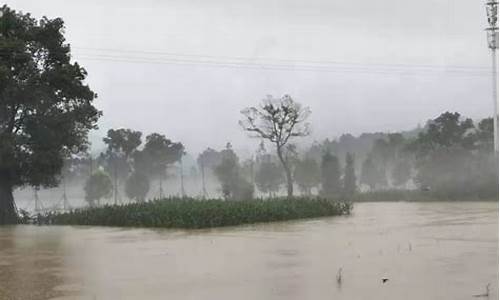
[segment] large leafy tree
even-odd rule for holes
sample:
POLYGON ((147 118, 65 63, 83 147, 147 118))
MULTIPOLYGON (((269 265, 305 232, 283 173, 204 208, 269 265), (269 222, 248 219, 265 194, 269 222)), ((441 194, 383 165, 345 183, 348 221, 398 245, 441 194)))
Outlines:
POLYGON ((271 142, 275 147, 277 155, 285 171, 287 182, 287 193, 289 197, 293 197, 293 183, 292 172, 288 155, 287 154, 287 147, 290 139, 298 137, 307 136, 310 132, 309 125, 306 121, 310 113, 310 109, 296 102, 288 95, 284 95, 282 98, 276 99, 269 96, 265 99, 259 107, 250 107, 241 111, 245 118, 239 122, 244 130, 251 133, 255 137, 265 139, 271 142))
MULTIPOLYGON (((478 195, 484 189, 478 179, 482 174, 491 173, 493 178, 497 177, 498 172, 497 163, 492 160, 489 164, 494 167, 482 164, 488 161, 488 154, 480 153, 481 145, 488 146, 488 136, 493 136, 488 133, 488 121, 481 122, 480 128, 476 128, 471 119, 461 117, 459 113, 445 112, 435 119, 428 122, 426 130, 420 133, 417 139, 410 145, 410 149, 414 151, 416 159, 416 181, 422 188, 429 189, 436 193, 452 197, 459 195, 473 194, 478 195)), ((495 184, 497 190, 499 185, 495 184)), ((493 151, 490 150, 491 156, 493 151)))
POLYGON ((494 129, 493 118, 486 118, 477 123, 477 128, 475 134, 475 146, 483 153, 491 153, 492 149, 494 149, 494 129))
POLYGON ((162 183, 167 174, 167 168, 176 162, 179 162, 184 154, 184 147, 182 143, 174 142, 162 135, 157 133, 152 133, 146 137, 146 142, 144 148, 138 156, 137 165, 144 174, 148 174, 151 178, 159 180, 160 186, 160 197, 163 197, 162 183))
POLYGON ((121 129, 111 129, 107 131, 107 136, 102 139, 107 146, 109 151, 116 153, 123 154, 127 160, 133 152, 140 146, 142 142, 141 140, 142 132, 129 129, 119 128, 121 129))
POLYGON ((132 131, 134 130, 119 128, 121 129, 108 129, 107 136, 102 139, 107 146, 106 152, 101 154, 101 159, 108 173, 112 175, 114 188, 113 191, 115 204, 117 204, 119 196, 119 186, 127 177, 131 169, 131 154, 135 152, 142 142, 141 139, 142 133, 138 131, 132 131))
POLYGON ((17 222, 16 213, 12 192, 15 187, 29 185, 36 187, 44 186, 48 187, 58 185, 58 175, 68 154, 84 150, 87 143, 87 132, 95 127, 100 113, 92 104, 97 95, 83 82, 88 73, 77 63, 71 61, 69 44, 65 43, 63 20, 58 18, 36 20, 28 14, 23 14, 3 5, 1 9, 0 26, 0 224, 17 222))
POLYGON ((242 175, 238 157, 232 149, 232 147, 229 142, 224 150, 220 151, 221 159, 219 165, 215 167, 214 172, 221 184, 222 194, 225 199, 240 200, 248 200, 253 198, 254 189, 253 185, 246 180, 242 175))
POLYGON ((111 179, 109 175, 102 170, 98 170, 98 171, 91 175, 86 182, 84 187, 85 195, 85 199, 91 207, 98 206, 100 205, 100 199, 110 197, 112 194, 112 187, 113 187, 111 179))

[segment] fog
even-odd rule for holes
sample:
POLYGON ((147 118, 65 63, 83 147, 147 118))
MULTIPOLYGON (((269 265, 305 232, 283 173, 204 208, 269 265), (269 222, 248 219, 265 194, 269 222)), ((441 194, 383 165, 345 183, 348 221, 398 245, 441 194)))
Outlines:
POLYGON ((312 134, 309 141, 338 137, 344 133, 380 132, 409 130, 446 110, 457 111, 474 119, 479 119, 491 115, 489 55, 486 45, 484 7, 475 1, 436 0, 432 1, 307 1, 303 0, 287 1, 191 1, 87 1, 78 3, 66 1, 6 0, 6 4, 37 16, 61 17, 65 20, 67 41, 72 45, 72 57, 84 66, 89 74, 87 81, 99 97, 95 104, 105 113, 99 121, 99 130, 90 134, 96 154, 103 150, 102 138, 110 128, 133 128, 147 133, 158 132, 184 144, 189 152, 198 153, 207 147, 220 148, 230 141, 239 152, 252 152, 260 141, 250 140, 237 125, 240 109, 257 103, 269 93, 277 97, 288 94, 311 109, 312 134))
MULTIPOLYGON (((96 299, 238 299, 461 299, 498 297, 498 214, 499 184, 497 125, 492 98, 492 78, 498 78, 487 46, 485 6, 481 1, 429 0, 347 0, 168 0, 122 1, 5 0, 0 9, 0 226, 0 247, 0 298, 45 299, 91 298, 96 299)), ((496 2, 488 2, 489 14, 498 8, 496 2)))

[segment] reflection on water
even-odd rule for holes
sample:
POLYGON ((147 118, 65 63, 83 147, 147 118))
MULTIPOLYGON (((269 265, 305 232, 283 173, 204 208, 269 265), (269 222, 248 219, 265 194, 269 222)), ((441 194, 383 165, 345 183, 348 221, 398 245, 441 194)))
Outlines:
POLYGON ((484 293, 486 284, 491 283, 490 299, 498 299, 498 203, 364 203, 356 204, 352 216, 207 230, 185 231, 83 227, 46 227, 20 226, 0 228, 0 299, 450 299, 471 299, 473 294, 484 293), (336 276, 342 267, 342 283, 338 286, 336 276), (389 279, 385 284, 381 280, 384 276, 389 279))

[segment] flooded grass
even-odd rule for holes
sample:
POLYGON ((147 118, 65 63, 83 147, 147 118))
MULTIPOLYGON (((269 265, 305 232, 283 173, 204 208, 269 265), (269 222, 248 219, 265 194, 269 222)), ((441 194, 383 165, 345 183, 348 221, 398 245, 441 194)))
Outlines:
POLYGON ((41 218, 41 223, 63 225, 84 225, 107 226, 140 227, 185 228, 204 228, 239 225, 244 224, 330 216, 349 214, 353 205, 347 201, 336 201, 317 197, 319 198, 280 198, 264 200, 259 199, 243 201, 226 201, 217 199, 201 200, 190 198, 171 198, 141 203, 107 206, 95 208, 78 209, 67 213, 51 214, 41 218))

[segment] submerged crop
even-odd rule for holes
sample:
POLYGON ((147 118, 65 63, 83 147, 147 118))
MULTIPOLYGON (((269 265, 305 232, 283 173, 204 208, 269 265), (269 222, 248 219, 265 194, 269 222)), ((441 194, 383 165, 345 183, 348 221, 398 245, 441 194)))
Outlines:
POLYGON ((334 200, 316 197, 317 198, 288 198, 258 199, 242 201, 226 201, 217 199, 199 200, 192 198, 169 198, 142 203, 137 203, 80 209, 65 213, 47 215, 41 218, 41 223, 60 225, 85 225, 108 226, 141 227, 186 228, 205 228, 264 222, 281 221, 296 219, 331 216, 349 214, 352 207, 351 202, 334 200))

